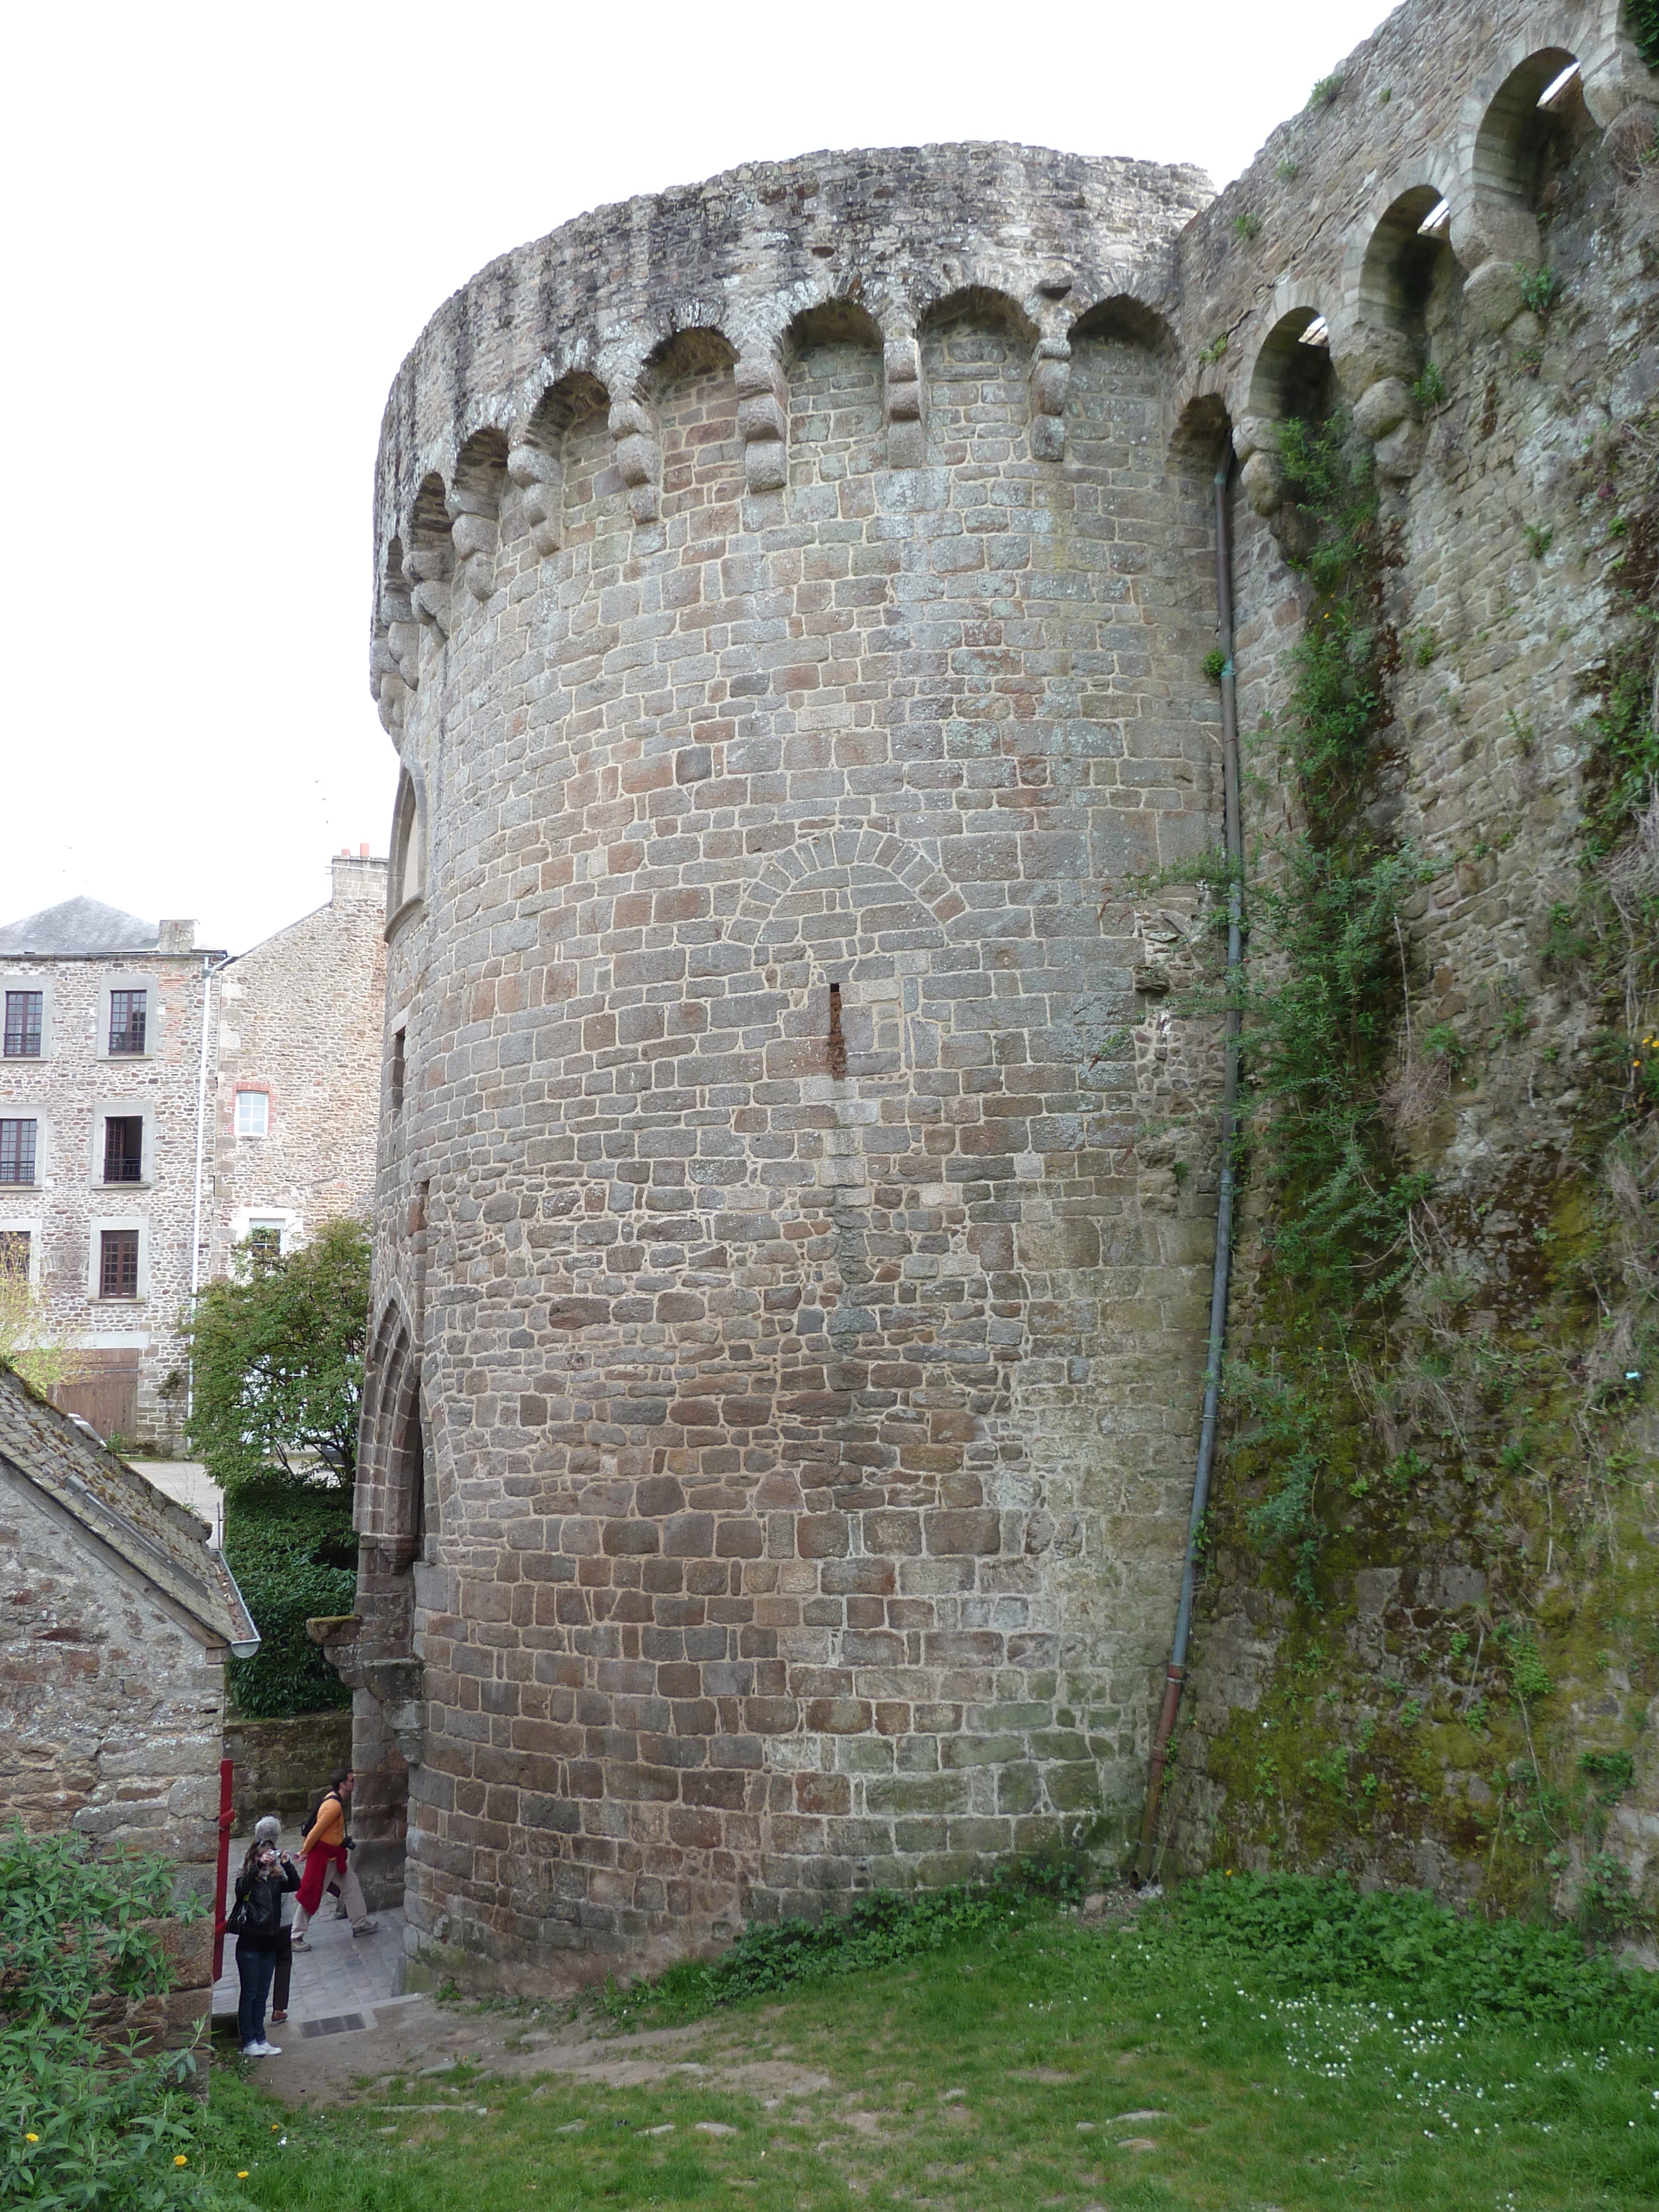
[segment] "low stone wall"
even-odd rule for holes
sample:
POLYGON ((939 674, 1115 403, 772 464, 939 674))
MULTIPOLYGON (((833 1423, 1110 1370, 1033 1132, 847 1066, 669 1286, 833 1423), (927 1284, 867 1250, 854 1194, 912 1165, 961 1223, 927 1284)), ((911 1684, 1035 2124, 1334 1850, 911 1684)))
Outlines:
POLYGON ((274 1811, 287 1826, 296 1825, 326 1787, 331 1771, 351 1761, 351 1713, 347 1708, 280 1719, 244 1719, 233 1715, 227 1719, 224 1751, 234 1763, 234 1800, 236 1835, 247 1834, 258 1817, 274 1811))

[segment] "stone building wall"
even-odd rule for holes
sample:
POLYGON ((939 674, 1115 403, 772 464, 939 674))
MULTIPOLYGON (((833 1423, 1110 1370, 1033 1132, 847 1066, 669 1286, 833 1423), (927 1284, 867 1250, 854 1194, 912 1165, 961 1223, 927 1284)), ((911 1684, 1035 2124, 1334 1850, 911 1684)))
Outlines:
MULTIPOLYGON (((183 1321, 191 1295, 204 988, 209 1000, 210 1051, 218 988, 209 970, 218 956, 198 951, 159 952, 152 948, 107 957, 45 958, 0 953, 0 990, 42 990, 51 1000, 50 1047, 41 1059, 0 1059, 0 1115, 36 1118, 40 1128, 34 1184, 0 1184, 0 1230, 25 1229, 49 1328, 58 1340, 86 1348, 90 1380, 115 1382, 117 1395, 101 1394, 111 1407, 132 1407, 135 1438, 169 1450, 181 1443, 185 1407, 183 1321), (108 1057, 100 1050, 112 978, 149 991, 147 1049, 142 1056, 108 1057), (141 1235, 137 1297, 103 1297, 96 1273, 101 1229, 137 1226, 141 1235), (143 1178, 112 1185, 104 1182, 103 1119, 112 1113, 144 1119, 143 1178)), ((189 946, 194 925, 169 924, 189 946)), ((207 1169, 204 1170, 204 1209, 211 1203, 207 1169)), ((118 1411, 106 1425, 119 1425, 128 1416, 118 1411)))
POLYGON ((30 1832, 78 1832, 104 1848, 161 1853, 176 1868, 175 1894, 200 1899, 204 1917, 166 1930, 174 1986, 130 2027, 171 2043, 189 2043, 206 2021, 212 1978, 212 1914, 225 1698, 223 1666, 139 1581, 87 1541, 85 1533, 0 1463, 0 1548, 7 1601, 0 1636, 0 1823, 17 1819, 30 1832))
POLYGON ((380 1039, 384 1012, 386 862, 365 852, 332 860, 331 902, 234 959, 220 981, 214 1138, 214 1215, 210 1273, 227 1273, 234 1250, 256 1224, 275 1225, 283 1249, 293 1249, 326 1218, 348 1214, 367 1218, 372 1200, 380 1091, 380 1039), (266 1133, 238 1133, 236 1098, 245 1090, 265 1097, 266 1133))
MULTIPOLYGON (((1391 550, 1384 622, 1436 649, 1402 656, 1380 809, 1437 862, 1402 953, 1446 1022, 1540 966, 1539 915, 1577 865, 1586 671, 1614 608, 1599 562, 1532 557, 1534 511, 1573 504, 1572 456, 1650 392, 1643 153, 1653 85, 1607 7, 1401 9, 1214 206, 1196 173, 995 146, 810 157, 599 213, 489 265, 435 317, 398 378, 382 432, 373 683, 399 753, 373 1344, 363 1464, 356 1757, 389 1861, 407 1832, 413 1945, 498 1978, 696 1945, 749 1913, 813 1906, 854 1886, 954 1873, 1059 1828, 1120 1844, 1135 1813, 1184 1540, 1212 1232, 1217 1025, 1169 988, 1205 968, 1199 893, 1169 878, 1219 837, 1212 475, 1233 448, 1243 720, 1283 711, 1307 596, 1285 513, 1276 425, 1324 377, 1376 443, 1391 550), (1536 99, 1574 58, 1547 241, 1583 310, 1533 318, 1519 283, 1541 261, 1536 99), (1413 397, 1431 342, 1450 397, 1413 397)), ((1200 1631, 1188 1775, 1275 1664, 1289 1604, 1267 1567, 1243 1565, 1200 1631)), ((1534 1047, 1464 1085, 1432 1146, 1474 1200, 1485 1159, 1547 1132, 1562 1040, 1542 1023, 1534 1047)), ((1477 1588, 1430 1521, 1376 1538, 1445 1568, 1445 1604, 1477 1588)), ((1221 1770, 1177 1802, 1195 1857, 1225 1825, 1221 1770)), ((1238 1267, 1247 1342, 1267 1219, 1255 1197, 1238 1267)), ((1295 812, 1260 749, 1253 836, 1295 812)))

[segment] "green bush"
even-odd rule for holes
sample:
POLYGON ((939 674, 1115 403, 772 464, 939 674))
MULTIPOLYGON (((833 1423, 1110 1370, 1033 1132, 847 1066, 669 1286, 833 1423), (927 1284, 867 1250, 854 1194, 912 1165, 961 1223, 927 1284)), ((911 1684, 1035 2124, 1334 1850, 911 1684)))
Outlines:
POLYGON ((169 1964, 152 1930, 155 1919, 194 1917, 173 1903, 173 1869, 160 1856, 95 1859, 79 1837, 33 1838, 15 1826, 0 1839, 0 2203, 26 2205, 33 2212, 163 2212, 212 2203, 195 2172, 202 2110, 186 2085, 197 2065, 191 2051, 139 2056, 131 2046, 100 2044, 89 2031, 89 2017, 111 1996, 139 2000, 168 1987, 169 1964))
POLYGON ((1160 1948, 1173 1960, 1208 1959, 1228 1971, 1252 1959, 1290 1991, 1395 1994, 1417 2007, 1602 2036, 1620 2029, 1650 2036, 1659 2027, 1659 1978, 1620 1967, 1605 1955, 1589 1955, 1576 1936, 1513 1919, 1493 1921, 1455 1913, 1418 1889, 1362 1892, 1346 1876, 1210 1875, 1179 1891, 1164 1914, 1140 1916, 1135 1934, 1152 1950, 1154 1972, 1160 1948))
POLYGON ((306 1634, 307 1619, 349 1613, 355 1602, 356 1540, 350 1524, 349 1501, 333 1491, 297 1490, 276 1481, 239 1490, 227 1504, 225 1554, 261 1634, 261 1648, 252 1659, 229 1662, 229 1689, 238 1710, 252 1717, 283 1717, 349 1705, 350 1694, 319 1647, 306 1634))

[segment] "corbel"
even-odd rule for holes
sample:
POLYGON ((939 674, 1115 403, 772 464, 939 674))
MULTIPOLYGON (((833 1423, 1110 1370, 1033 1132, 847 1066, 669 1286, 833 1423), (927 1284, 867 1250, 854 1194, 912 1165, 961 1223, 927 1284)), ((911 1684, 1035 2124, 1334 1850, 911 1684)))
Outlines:
POLYGON ((787 479, 787 391, 780 363, 769 353, 739 357, 735 372, 738 404, 738 427, 744 445, 745 487, 753 494, 783 489, 787 479))
POLYGON ((499 544, 498 508, 484 491, 456 486, 446 494, 446 507, 451 520, 451 541, 465 580, 473 597, 481 602, 487 601, 494 590, 494 557, 499 544))
POLYGON ((549 557, 561 549, 563 472, 557 459, 525 437, 510 447, 507 463, 508 477, 521 493, 521 503, 534 550, 539 557, 549 557))
POLYGON ((615 444, 617 464, 627 489, 629 511, 636 526, 652 523, 661 519, 663 454, 647 410, 641 401, 629 398, 615 402, 609 411, 609 428, 615 444))
POLYGON ((1061 336, 1040 338, 1035 349, 1030 380, 1031 405, 1030 441, 1033 458, 1058 461, 1064 458, 1064 411, 1069 380, 1071 351, 1068 341, 1061 336))
POLYGON ((887 338, 884 344, 884 413, 886 429, 886 461, 890 470, 921 467, 925 460, 925 439, 920 348, 913 332, 904 332, 887 338))

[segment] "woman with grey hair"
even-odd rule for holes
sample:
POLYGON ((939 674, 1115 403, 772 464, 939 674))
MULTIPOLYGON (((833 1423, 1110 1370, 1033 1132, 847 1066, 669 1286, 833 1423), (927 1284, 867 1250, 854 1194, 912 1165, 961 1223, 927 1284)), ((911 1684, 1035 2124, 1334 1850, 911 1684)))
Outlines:
MULTIPOLYGON (((287 2021, 291 1983, 293 1924, 297 1902, 297 1891, 287 1891, 281 1899, 281 1923, 276 1931, 270 2019, 274 2025, 287 2021)), ((273 1814, 262 1817, 257 1821, 254 1834, 256 1844, 279 1845, 282 1829, 280 1819, 273 1814)))

